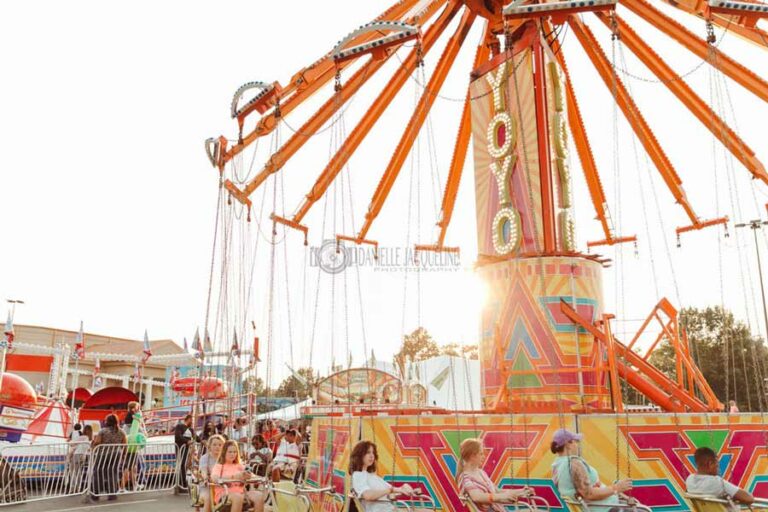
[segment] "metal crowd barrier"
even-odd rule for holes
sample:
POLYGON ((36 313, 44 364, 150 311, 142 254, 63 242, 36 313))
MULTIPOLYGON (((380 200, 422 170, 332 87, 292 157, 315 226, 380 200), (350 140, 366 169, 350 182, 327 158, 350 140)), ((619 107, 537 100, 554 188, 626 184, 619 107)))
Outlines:
POLYGON ((125 493, 168 491, 176 488, 178 475, 177 452, 174 442, 173 443, 149 444, 144 446, 131 444, 103 444, 92 448, 88 476, 88 491, 92 497, 108 496, 125 493))
POLYGON ((67 443, 25 446, 10 445, 0 448, 0 505, 14 504, 51 498, 79 495, 87 490, 87 476, 89 457, 88 453, 75 455, 67 443))

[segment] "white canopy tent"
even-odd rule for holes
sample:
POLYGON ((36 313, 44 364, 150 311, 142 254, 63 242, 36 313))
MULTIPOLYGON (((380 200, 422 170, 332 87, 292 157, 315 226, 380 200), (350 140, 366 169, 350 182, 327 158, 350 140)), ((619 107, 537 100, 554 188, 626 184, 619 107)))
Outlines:
POLYGON ((301 417, 301 408, 309 406, 312 404, 312 399, 310 398, 303 401, 281 409, 260 414, 255 418, 258 420, 262 420, 271 419, 285 421, 290 421, 298 419, 301 417))

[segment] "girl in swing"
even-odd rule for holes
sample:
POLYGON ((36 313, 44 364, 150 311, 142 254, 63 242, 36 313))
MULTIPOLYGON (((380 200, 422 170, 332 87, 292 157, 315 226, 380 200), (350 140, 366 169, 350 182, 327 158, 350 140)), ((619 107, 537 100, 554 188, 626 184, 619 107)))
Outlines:
POLYGON ((457 469, 457 480, 460 493, 467 495, 472 502, 483 512, 505 512, 504 504, 514 504, 519 498, 531 496, 532 492, 529 488, 499 490, 482 467, 485 457, 481 443, 478 439, 470 438, 464 440, 460 446, 460 459, 457 469))
POLYGON ((376 445, 369 441, 360 441, 355 445, 350 456, 350 467, 349 472, 352 476, 352 488, 362 503, 364 510, 359 512, 393 512, 397 510, 395 504, 387 499, 388 495, 396 494, 409 496, 414 494, 414 489, 407 484, 399 487, 394 487, 388 483, 376 473, 376 464, 378 460, 376 445))

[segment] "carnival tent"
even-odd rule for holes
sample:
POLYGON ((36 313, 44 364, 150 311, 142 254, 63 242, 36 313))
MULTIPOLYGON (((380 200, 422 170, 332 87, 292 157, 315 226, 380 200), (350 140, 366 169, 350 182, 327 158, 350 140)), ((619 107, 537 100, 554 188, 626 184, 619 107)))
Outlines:
POLYGON ((25 433, 22 435, 21 442, 30 444, 41 443, 49 444, 66 442, 71 424, 71 418, 67 406, 60 401, 52 401, 40 408, 35 415, 29 425, 25 433))
POLYGON ((257 420, 274 419, 272 420, 290 421, 298 419, 301 417, 301 408, 309 406, 313 403, 311 399, 306 400, 287 407, 266 413, 260 414, 257 416, 257 420))

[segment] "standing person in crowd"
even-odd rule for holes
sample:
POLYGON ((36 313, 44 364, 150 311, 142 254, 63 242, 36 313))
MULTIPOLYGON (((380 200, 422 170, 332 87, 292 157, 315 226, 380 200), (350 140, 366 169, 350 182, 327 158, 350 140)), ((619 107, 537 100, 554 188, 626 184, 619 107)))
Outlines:
POLYGON ((290 429, 286 431, 284 438, 281 441, 272 465, 271 473, 273 482, 279 482, 282 476, 292 479, 298 466, 301 457, 299 447, 296 443, 297 434, 295 430, 290 429))
POLYGON ((364 512, 396 512, 396 505, 386 499, 389 494, 400 494, 410 496, 414 494, 414 489, 408 484, 398 487, 394 487, 388 483, 376 473, 376 467, 378 460, 376 445, 370 441, 362 440, 355 445, 350 456, 350 463, 349 472, 352 476, 352 489, 363 503, 364 512))
POLYGON ((68 456, 70 473, 70 493, 81 493, 86 482, 85 473, 85 468, 88 455, 93 436, 93 430, 90 425, 86 425, 84 429, 79 423, 74 426, 80 428, 72 432, 77 432, 77 436, 70 440, 68 456))
POLYGON ((211 478, 213 468, 218 463, 225 440, 222 435, 214 434, 208 440, 206 453, 200 458, 199 465, 199 471, 201 479, 200 494, 203 500, 205 512, 211 512, 212 503, 210 498, 209 487, 208 483, 211 478))
POLYGON ((506 512, 505 504, 515 503, 519 498, 531 496, 531 490, 527 488, 519 489, 511 489, 499 490, 482 467, 485 457, 481 442, 477 439, 469 438, 461 442, 460 449, 460 459, 457 469, 457 481, 460 492, 469 496, 482 512, 506 512))
POLYGON ((70 433, 69 437, 69 441, 74 441, 79 437, 81 436, 82 432, 82 426, 80 423, 76 423, 73 427, 73 431, 70 433))
POLYGON ((213 436, 218 434, 215 424, 212 420, 206 420, 203 430, 200 437, 201 442, 206 442, 213 436))
MULTIPOLYGON (((694 455, 694 460, 696 467, 696 473, 689 475, 686 481, 686 488, 688 493, 694 495, 702 495, 733 500, 741 504, 749 505, 755 502, 753 495, 719 476, 719 468, 718 457, 712 449, 707 447, 702 447, 697 449, 694 455)), ((728 507, 732 512, 737 512, 741 509, 737 504, 732 502, 728 507)))
POLYGON ((139 403, 135 401, 132 401, 127 403, 127 412, 124 419, 123 424, 123 429, 127 436, 133 421, 135 413, 139 410, 139 403))
POLYGON ((730 400, 729 403, 729 412, 732 413, 738 413, 741 411, 740 410, 735 400, 730 400))
POLYGON ((187 484, 186 473, 190 452, 196 439, 196 437, 192 427, 193 423, 193 418, 192 414, 187 414, 181 422, 177 424, 174 430, 174 441, 177 448, 178 458, 180 462, 178 469, 179 474, 178 477, 179 487, 177 490, 182 493, 187 492, 188 486, 187 484))
MULTIPOLYGON (((254 507, 254 512, 264 512, 264 495, 258 491, 245 491, 243 483, 232 483, 231 480, 244 480, 251 476, 245 469, 241 461, 237 443, 231 439, 224 443, 219 460, 212 470, 212 478, 215 483, 220 483, 227 486, 227 494, 231 502, 231 512, 242 512, 244 502, 246 498, 254 507), (223 480, 227 480, 231 483, 224 483, 223 480)), ((224 492, 222 486, 217 485, 214 489, 214 503, 218 503, 222 499, 224 492)))
POLYGON ((105 426, 97 433, 92 442, 92 446, 94 450, 93 464, 95 491, 91 496, 92 500, 97 501, 100 497, 96 494, 108 494, 108 500, 112 501, 117 498, 116 493, 118 489, 120 463, 125 454, 126 436, 124 432, 120 430, 117 415, 109 414, 105 420, 105 426))

